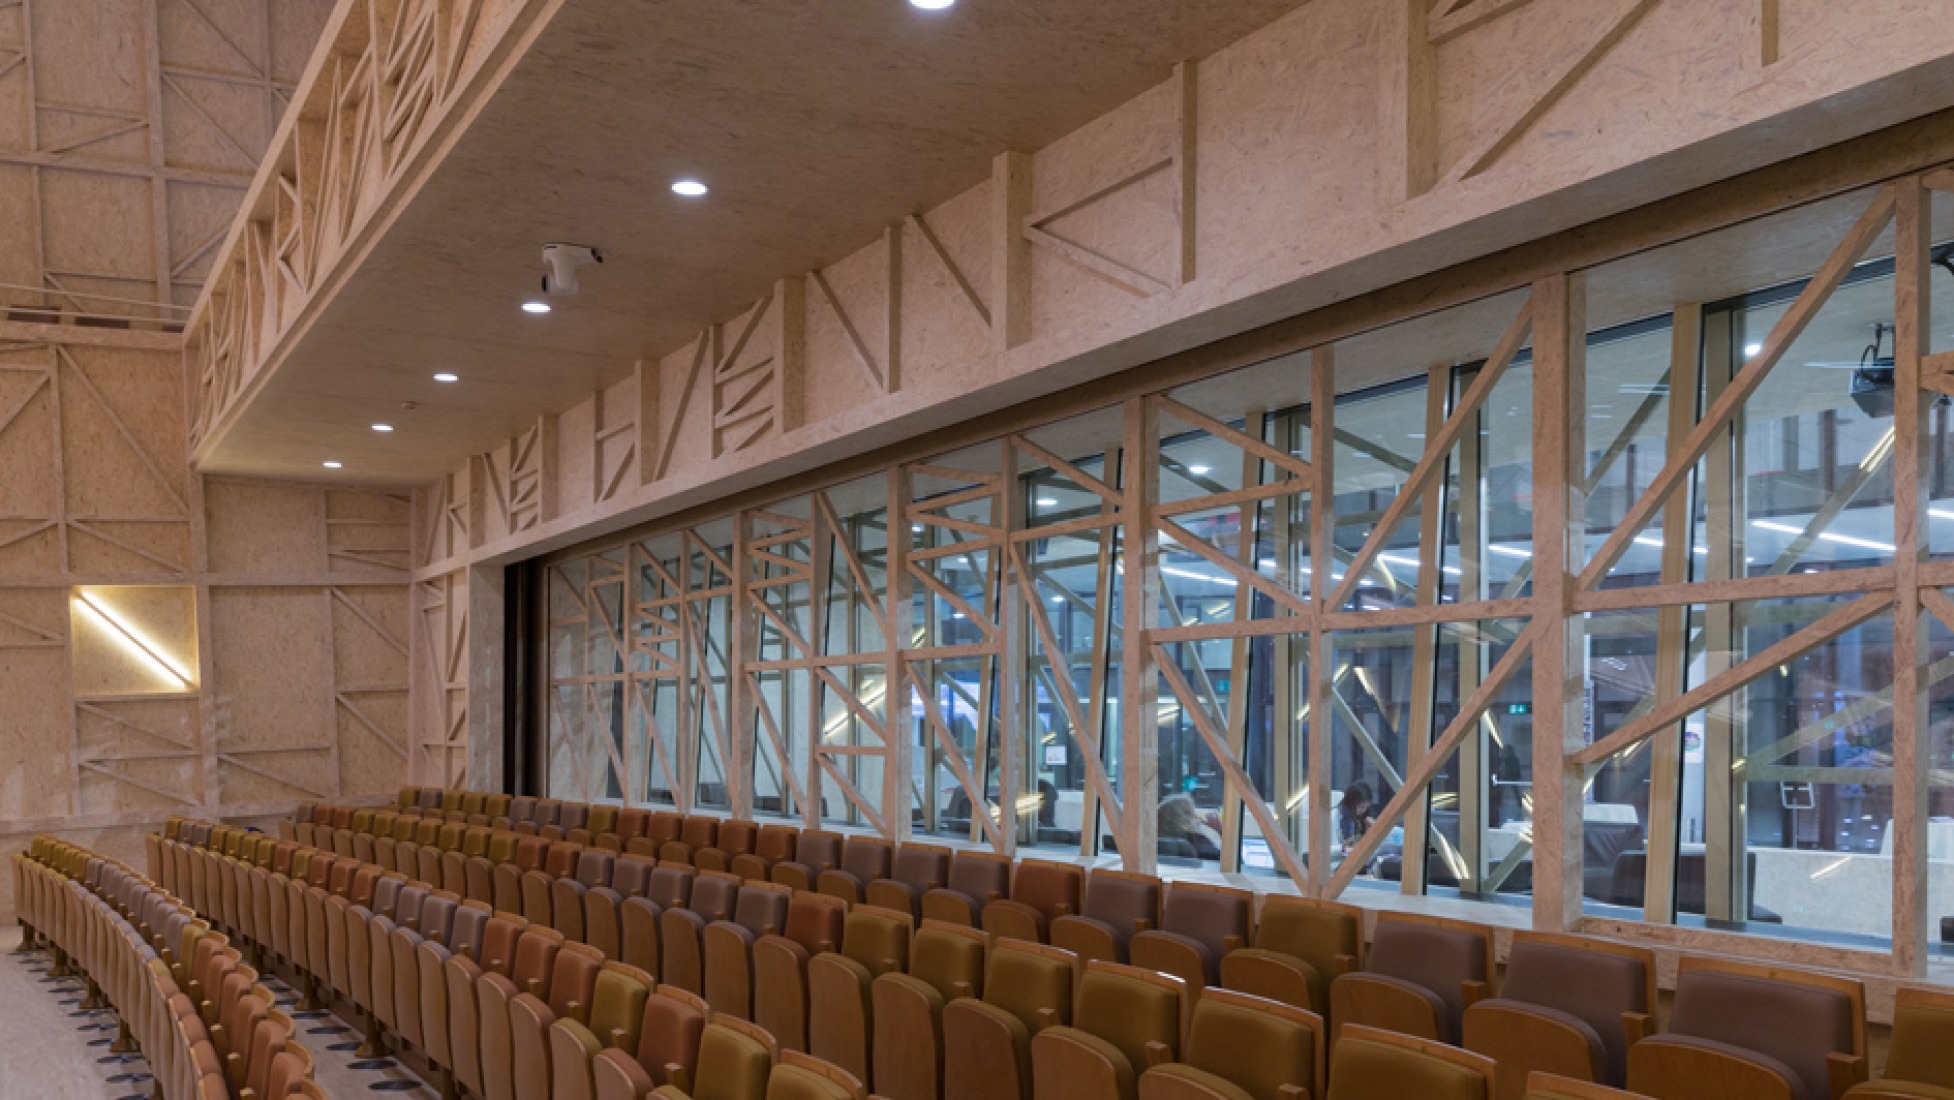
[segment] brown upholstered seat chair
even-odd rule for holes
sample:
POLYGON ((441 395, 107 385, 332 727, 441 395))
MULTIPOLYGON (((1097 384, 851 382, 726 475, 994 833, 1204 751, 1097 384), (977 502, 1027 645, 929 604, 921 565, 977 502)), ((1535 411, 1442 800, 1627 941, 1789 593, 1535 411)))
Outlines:
POLYGON ((838 1066, 871 1085, 873 1018, 871 988, 876 975, 906 971, 914 921, 907 912, 861 905, 847 912, 839 951, 815 954, 806 967, 810 1005, 820 1007, 808 1015, 808 1053, 838 1066))
POLYGON ((981 998, 958 998, 945 1005, 943 1012, 944 1071, 942 1100, 1032 1100, 1030 1043, 1033 1035, 1043 1027, 1069 1023, 1080 962, 1069 952, 1025 941, 995 941, 989 954, 981 998))
POLYGON ((1459 1035, 1461 1017, 1468 1003, 1485 997, 1494 966, 1491 931, 1482 926, 1415 914, 1381 913, 1362 970, 1344 974, 1331 981, 1331 1020, 1333 1040, 1348 1023, 1450 1043, 1459 1035))
POLYGON ((981 920, 985 931, 998 938, 1048 942, 1049 924, 1053 919, 1078 912, 1084 876, 1080 867, 1050 861, 1026 859, 1018 863, 1012 876, 1010 897, 993 901, 984 907, 981 920))
POLYGON ((704 973, 704 994, 713 1011, 751 1020, 753 1016, 753 979, 752 948, 760 937, 777 933, 784 927, 792 892, 788 887, 769 883, 747 883, 739 888, 731 919, 709 923, 701 933, 704 973))
POLYGON ((659 920, 660 948, 659 981, 704 995, 704 990, 703 930, 714 921, 730 920, 736 905, 741 882, 737 877, 725 873, 709 872, 699 876, 693 884, 688 904, 684 907, 666 907, 659 920))
POLYGON ((932 890, 942 887, 947 880, 951 857, 950 850, 940 846, 924 844, 903 844, 895 849, 888 875, 869 882, 863 892, 863 900, 878 907, 910 911, 913 917, 921 918, 922 898, 932 890))
POLYGON ((959 997, 980 996, 989 938, 978 929, 926 920, 912 941, 908 973, 890 972, 878 975, 870 987, 873 1016, 872 1071, 878 1096, 890 1100, 939 1100, 942 1087, 943 1061, 942 1013, 945 1004, 959 997))
POLYGON ((766 1100, 865 1100, 865 1090, 862 1082, 841 1068, 801 1053, 789 1051, 782 1053, 769 1078, 766 1100))
POLYGON ((844 839, 840 834, 822 830, 804 830, 799 835, 794 859, 778 861, 770 868, 769 880, 787 885, 798 891, 815 891, 820 874, 839 865, 843 849, 844 839))
POLYGON ((782 1049, 806 1051, 809 1006, 808 965, 813 956, 836 950, 843 937, 846 903, 825 894, 801 893, 791 896, 780 935, 764 935, 754 942, 752 953, 754 980, 754 1020, 776 1037, 782 1049))
POLYGON ((1648 1100, 1635 1094, 1609 1087, 1543 1073, 1536 1072, 1528 1075, 1523 1100, 1648 1100))
POLYGON ((1203 991, 1193 1013, 1185 1050, 1179 1062, 1149 1068, 1139 1078, 1138 1093, 1141 1100, 1308 1100, 1322 1095, 1328 1040, 1321 1017, 1300 1008, 1228 990, 1211 988, 1203 991))
POLYGON ((1332 1049, 1327 1100, 1492 1100, 1496 1067, 1489 1059, 1442 1043, 1396 1032, 1352 1024, 1344 1026, 1332 1049))
POLYGON ((1085 883, 1081 912, 1058 917, 1051 922, 1049 933, 1053 945, 1076 953, 1082 960, 1127 961, 1127 944, 1136 933, 1156 928, 1159 919, 1161 884, 1156 876, 1106 869, 1094 870, 1085 883))
POLYGON ((552 1083, 551 1100, 595 1100, 594 1059, 607 1048, 634 1054, 639 1048, 645 1010, 653 987, 649 974, 616 962, 605 962, 595 977, 589 1010, 582 1019, 561 1016, 551 1023, 548 1037, 552 1083))
POLYGON ((1355 907, 1336 902, 1285 896, 1269 896, 1264 899, 1252 946, 1232 951, 1222 958, 1220 970, 1223 987, 1307 1009, 1322 1016, 1330 1009, 1329 985, 1335 977, 1359 968, 1363 954, 1362 915, 1355 907))
POLYGON ((1845 1095, 1852 1100, 1886 1100, 1905 1097, 1920 1100, 1954 1100, 1954 1040, 1954 994, 1944 989, 1901 988, 1896 994, 1894 1017, 1887 1060, 1881 1077, 1855 1086, 1845 1095))
POLYGON ((719 822, 715 842, 692 852, 693 864, 703 870, 732 871, 733 860, 754 850, 758 827, 756 823, 747 820, 727 819, 719 822))
POLYGON ((1627 1089, 1664 1100, 1707 1100, 1712 1096, 1734 1100, 1787 1096, 1794 1100, 1823 1100, 1843 1093, 1866 1078, 1863 986, 1858 981, 1800 970, 1743 963, 1725 959, 1685 956, 1680 962, 1668 1031, 1638 1041, 1628 1053, 1627 1089))
POLYGON ((1138 1075, 1147 1069, 1175 1061, 1181 1045, 1184 983, 1176 977, 1161 972, 1104 961, 1087 962, 1076 1001, 1072 1025, 1042 1028, 1031 1040, 1034 1097, 1047 1100, 1136 1100, 1138 1075))
POLYGON ((661 1085, 652 1095, 667 1100, 765 1100, 767 1084, 777 1049, 770 1035, 756 1026, 736 1019, 715 1019, 702 1032, 694 1084, 690 1091, 673 1084, 661 1085))
POLYGON ((677 839, 661 842, 658 853, 661 860, 671 860, 676 862, 693 863, 697 852, 713 846, 717 839, 719 819, 702 815, 688 815, 683 818, 677 839))
POLYGON ((1498 1100, 1522 1100, 1528 1076, 1535 1071, 1619 1087, 1625 1082, 1628 1047, 1652 1032, 1655 1001, 1655 958, 1647 949, 1584 937, 1515 931, 1499 997, 1476 1002, 1464 1012, 1461 1045, 1494 1060, 1499 1065, 1498 1100))
POLYGON ((1012 863, 1008 857, 994 853, 964 850, 955 852, 944 887, 926 892, 922 905, 923 918, 976 927, 980 925, 982 911, 988 904, 1003 897, 1009 887, 1012 863))
POLYGON ((771 881, 771 869, 776 864, 794 859, 797 852, 800 831, 793 826, 777 824, 760 825, 752 852, 733 856, 727 869, 747 880, 771 881))
POLYGON ((1251 929, 1254 900, 1252 893, 1231 887, 1194 883, 1175 883, 1168 889, 1159 928, 1135 933, 1128 948, 1132 964, 1180 977, 1187 985, 1189 999, 1186 1009, 1191 1013, 1194 997, 1208 985, 1220 983, 1219 962, 1228 953, 1246 946, 1251 929))
MULTIPOLYGON (((841 898, 852 905, 861 902, 868 883, 889 876, 892 864, 893 845, 881 838, 863 835, 851 835, 845 839, 838 865, 816 875, 816 887, 820 892, 841 898)), ((909 906, 896 906, 908 912, 909 906)))

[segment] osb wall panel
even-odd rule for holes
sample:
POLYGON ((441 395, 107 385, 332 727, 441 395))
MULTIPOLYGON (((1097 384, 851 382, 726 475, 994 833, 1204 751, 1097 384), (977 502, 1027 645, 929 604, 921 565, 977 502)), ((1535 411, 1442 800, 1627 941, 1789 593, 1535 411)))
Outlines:
POLYGON ((15 317, 91 318, 166 330, 180 326, 212 264, 213 254, 243 197, 332 7, 332 0, 17 0, 0 6, 0 226, 9 245, 0 264, 0 304, 15 317))

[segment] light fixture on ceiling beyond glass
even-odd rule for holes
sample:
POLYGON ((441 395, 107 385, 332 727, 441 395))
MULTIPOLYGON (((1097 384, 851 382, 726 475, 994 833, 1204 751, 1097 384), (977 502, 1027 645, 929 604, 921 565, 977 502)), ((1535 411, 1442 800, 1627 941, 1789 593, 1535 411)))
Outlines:
POLYGON ((395 430, 392 424, 384 423, 375 423, 370 426, 374 432, 381 433, 389 433, 395 430))
POLYGON ((438 372, 433 375, 433 380, 439 383, 455 383, 459 381, 459 376, 451 372, 438 372))
POLYGON ((523 302, 521 309, 526 312, 532 314, 546 314, 551 312, 551 306, 545 302, 533 300, 523 302))
POLYGON ((1747 357, 1753 357, 1760 353, 1762 349, 1762 345, 1758 343, 1751 343, 1744 346, 1744 355, 1747 357))
POLYGON ((1048 497, 1042 497, 1036 499, 1036 504, 1040 507, 1055 507, 1058 503, 1057 499, 1048 497))
POLYGON ((1210 472, 1210 467, 1203 465, 1193 465, 1188 467, 1189 473, 1198 476, 1205 475, 1210 472))
POLYGON ((694 198, 706 195, 709 189, 705 184, 697 180, 688 178, 676 180, 672 183, 671 189, 674 193, 683 197, 694 198))

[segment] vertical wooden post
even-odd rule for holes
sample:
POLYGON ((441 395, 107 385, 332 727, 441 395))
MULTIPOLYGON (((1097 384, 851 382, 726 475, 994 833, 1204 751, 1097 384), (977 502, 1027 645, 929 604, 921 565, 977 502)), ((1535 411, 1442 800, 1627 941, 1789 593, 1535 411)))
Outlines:
POLYGON ((695 638, 694 611, 692 604, 690 566, 692 557, 687 534, 679 533, 675 576, 678 586, 679 632, 678 639, 679 667, 676 681, 678 698, 674 747, 679 756, 674 770, 677 789, 673 792, 675 807, 681 813, 690 813, 695 802, 699 759, 704 749, 705 733, 703 729, 705 708, 694 706, 693 675, 695 638))
MULTIPOLYGON (((886 733, 883 812, 889 838, 896 843, 907 842, 913 834, 911 783, 914 772, 915 728, 911 718, 910 691, 901 656, 911 629, 912 612, 905 575, 911 533, 903 512, 910 495, 908 474, 902 465, 892 465, 886 473, 886 536, 883 628, 885 652, 885 721, 886 733)), ((934 769, 929 767, 923 791, 925 824, 933 824, 928 790, 934 786, 934 769)))
MULTIPOLYGON (((1738 900, 1745 890, 1737 869, 1744 867, 1742 832, 1734 826, 1740 815, 1741 790, 1733 782, 1733 766, 1746 689, 1740 689, 1723 702, 1708 709, 1704 716, 1703 786, 1705 863, 1705 914, 1709 919, 1727 921, 1748 915, 1748 906, 1738 900)), ((1719 431, 1704 459, 1706 578, 1713 583, 1741 576, 1743 495, 1741 480, 1742 427, 1740 415, 1719 431)), ((1737 650, 1741 638, 1733 607, 1728 601, 1708 604, 1704 612, 1704 678, 1718 676, 1742 659, 1737 650)), ((1736 341, 1730 312, 1704 317, 1703 369, 1706 405, 1714 401, 1733 376, 1732 351, 1736 341)))
MULTIPOLYGON (((1482 446, 1482 429, 1487 419, 1482 406, 1459 439, 1458 603, 1471 603, 1485 599, 1483 496, 1486 448, 1482 446)), ((1475 730, 1463 737, 1458 750, 1458 820, 1461 891, 1477 892, 1484 875, 1483 844, 1489 775, 1485 753, 1486 729, 1496 721, 1490 708, 1475 730)), ((1457 697, 1464 701, 1477 689, 1488 666, 1486 655, 1487 635, 1474 624, 1462 624, 1457 646, 1458 677, 1457 697)), ((1430 561, 1429 568, 1438 569, 1443 562, 1430 561)), ((1442 576, 1434 580, 1442 587, 1442 576)))
POLYGON ((1179 240, 1179 255, 1173 281, 1176 286, 1184 285, 1196 277, 1197 217, 1198 77, 1199 69, 1197 61, 1184 61, 1175 65, 1173 72, 1176 118, 1176 143, 1173 158, 1177 177, 1176 206, 1179 240))
MULTIPOLYGON (((1651 738, 1648 747, 1651 768, 1644 892, 1644 921, 1666 925, 1674 920, 1674 888, 1680 794, 1681 723, 1672 730, 1651 738)), ((1678 303, 1673 310, 1666 442, 1669 456, 1675 456, 1695 422, 1704 313, 1700 303, 1678 303)), ((1672 604, 1658 609, 1654 704, 1659 705, 1679 696, 1687 660, 1687 607, 1672 604)), ((1690 494, 1679 489, 1665 501, 1662 524, 1661 583, 1678 584, 1687 580, 1691 557, 1690 494)))
MULTIPOLYGON (((1245 757, 1248 716, 1248 677, 1251 654, 1250 640, 1245 634, 1232 639, 1225 734, 1229 753, 1248 770, 1245 757)), ((1229 793, 1224 783, 1223 822, 1219 868, 1226 874, 1240 871, 1240 848, 1245 799, 1260 797, 1253 789, 1229 793)), ((1256 548, 1260 531, 1261 501, 1251 501, 1241 504, 1235 561, 1249 572, 1257 571, 1256 548)), ((1243 431, 1259 440, 1266 439, 1270 418, 1265 409, 1251 408, 1245 414, 1243 431)), ((1248 584, 1238 584, 1231 616, 1238 623, 1249 621, 1253 607, 1253 591, 1248 584)), ((1245 488, 1259 484, 1262 461, 1246 449, 1242 455, 1240 485, 1245 488)), ((1265 838, 1272 844, 1276 838, 1265 838)))
POLYGON ((800 427, 803 423, 806 350, 805 329, 805 277, 797 275, 778 280, 774 291, 775 306, 778 311, 774 371, 776 434, 783 435, 800 427))
POLYGON ((1329 811, 1332 753, 1333 650, 1324 615, 1333 609, 1327 599, 1336 586, 1333 579, 1335 516, 1334 471, 1334 349, 1328 345, 1312 351, 1311 447, 1315 483, 1311 489, 1310 596, 1317 620, 1312 623, 1308 661, 1309 687, 1306 822, 1309 895, 1323 897, 1330 877, 1331 837, 1329 811))
POLYGON ((1023 219, 1031 212, 1031 156, 1020 151, 1007 151, 994 158, 992 182, 992 222, 993 244, 991 311, 992 317, 993 351, 1001 353, 1029 339, 1031 331, 1030 291, 1030 246, 1022 231, 1023 219))
POLYGON ((1160 604, 1158 561, 1159 540, 1151 512, 1158 493, 1158 418, 1155 406, 1144 397, 1132 397, 1124 403, 1123 469, 1121 479, 1123 530, 1122 544, 1121 637, 1122 700, 1120 710, 1121 742, 1121 833, 1118 841, 1124 870, 1151 874, 1157 862, 1158 746, 1158 674, 1147 636, 1160 604))
MULTIPOLYGON (((821 761, 825 730, 826 681, 811 668, 782 670, 780 721, 783 731, 791 729, 791 692, 798 678, 805 685, 807 718, 806 736, 805 789, 810 806, 803 807, 804 828, 820 828, 824 803, 824 772, 821 761)), ((805 635, 810 649, 803 656, 815 659, 830 651, 828 594, 832 570, 834 530, 824 533, 819 511, 808 501, 809 575, 805 635)), ((829 671, 848 675, 847 687, 859 697, 859 683, 855 675, 858 665, 829 671)), ((855 812, 844 793, 837 789, 837 813, 844 818, 855 812)), ((852 753, 846 765, 851 783, 857 779, 852 753)), ((791 759, 781 760, 783 775, 798 764, 791 759)), ((790 595, 781 603, 791 608, 791 585, 780 589, 790 595)), ((851 655, 857 651, 849 644, 844 650, 851 655)), ((852 627, 853 607, 848 608, 852 627)), ((791 641, 784 651, 791 652, 791 641)), ((791 757, 791 741, 787 746, 791 757)))
POLYGON ((1020 845, 1036 842, 1036 812, 1027 817, 1019 809, 1026 794, 1035 792, 1036 761, 1030 748, 1029 653, 1025 598, 1036 599, 1035 592, 1019 593, 1017 571, 1005 566, 1013 534, 1024 526, 1026 496, 1018 472, 1018 449, 1007 440, 998 444, 1000 489, 995 501, 997 542, 986 563, 997 588, 985 594, 996 602, 987 604, 980 610, 996 616, 999 632, 995 656, 991 657, 992 705, 997 714, 1000 773, 999 786, 1000 830, 1020 845))
POLYGON ((1925 977, 1928 933, 1926 834, 1928 755, 1921 742, 1928 732, 1928 691, 1920 672, 1926 637, 1919 596, 1921 562, 1926 552, 1920 522, 1928 501, 1920 460, 1929 404, 1920 385, 1921 361, 1930 349, 1930 194, 1917 177, 1896 183, 1895 446, 1894 454, 1895 600, 1893 631, 1892 739, 1893 775, 1892 943, 1895 966, 1904 975, 1925 977))
POLYGON ((1534 349, 1533 469, 1534 479, 1534 629, 1542 630, 1533 652, 1534 719, 1532 752, 1534 928, 1556 931, 1577 929, 1582 913, 1582 787, 1579 772, 1566 758, 1585 744, 1585 619, 1572 611, 1572 595, 1584 553, 1585 513, 1585 279, 1579 273, 1548 276, 1533 286, 1534 349))
MULTIPOLYGON (((750 513, 742 510, 734 515, 734 544, 732 550, 729 607, 729 644, 726 657, 728 688, 726 758, 720 761, 730 813, 735 818, 750 819, 754 811, 753 781, 756 761, 754 687, 749 680, 748 664, 752 661, 757 632, 751 609, 753 595, 750 587, 752 522, 750 513)), ((783 780, 785 771, 792 763, 782 759, 783 780)))
MULTIPOLYGON (((505 767, 504 755, 505 615, 505 568, 498 565, 471 565, 460 575, 464 592, 452 594, 449 599, 465 598, 466 689, 468 694, 466 768, 470 790, 501 791, 505 767)), ((450 751, 443 750, 441 763, 448 771, 450 751)), ((439 736, 446 739, 445 718, 439 736)))
POLYGON ((901 385, 903 272, 903 244, 904 222, 896 221, 885 228, 884 247, 887 282, 885 302, 885 353, 884 384, 887 393, 896 393, 901 385))

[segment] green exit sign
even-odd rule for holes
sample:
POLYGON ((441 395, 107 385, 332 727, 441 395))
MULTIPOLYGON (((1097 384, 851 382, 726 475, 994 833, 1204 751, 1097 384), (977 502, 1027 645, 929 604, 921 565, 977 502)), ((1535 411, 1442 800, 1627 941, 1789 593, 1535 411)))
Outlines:
POLYGON ((1529 715, 1531 712, 1531 704, 1524 702, 1517 702, 1515 703, 1509 703, 1506 708, 1507 715, 1529 715))

